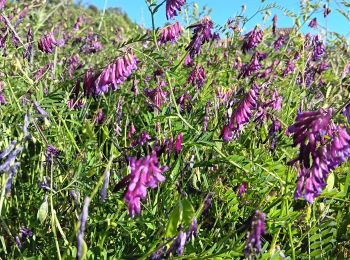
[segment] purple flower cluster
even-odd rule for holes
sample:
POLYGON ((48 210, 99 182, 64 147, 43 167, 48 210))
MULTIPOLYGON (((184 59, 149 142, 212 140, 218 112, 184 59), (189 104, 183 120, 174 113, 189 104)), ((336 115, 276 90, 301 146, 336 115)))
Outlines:
POLYGON ((96 35, 91 31, 90 31, 83 41, 83 45, 80 47, 80 51, 84 53, 85 54, 89 54, 96 53, 102 50, 103 47, 101 43, 98 39, 98 36, 96 35))
POLYGON ((84 234, 85 232, 87 219, 88 217, 88 208, 90 203, 90 199, 89 197, 85 197, 83 208, 79 219, 79 228, 77 238, 77 258, 78 260, 82 259, 83 253, 84 234))
POLYGON ((317 28, 317 24, 318 26, 317 22, 317 18, 313 18, 310 22, 308 26, 311 28, 317 28))
POLYGON ((41 68, 35 73, 35 81, 36 83, 40 81, 40 80, 47 71, 52 69, 53 65, 52 63, 49 63, 45 65, 41 68))
POLYGON ((313 51, 312 55, 313 61, 317 61, 321 59, 325 52, 325 47, 323 41, 321 40, 319 35, 315 35, 313 39, 313 51))
POLYGON ((3 9, 6 3, 6 0, 0 0, 0 10, 3 9))
POLYGON ((204 17, 199 23, 192 25, 187 28, 192 29, 193 29, 193 35, 190 43, 186 49, 189 53, 190 57, 193 59, 195 55, 200 53, 201 47, 203 44, 212 40, 214 36, 211 31, 213 27, 213 23, 210 17, 204 17))
POLYGON ((16 239, 16 243, 19 248, 22 248, 22 243, 24 239, 28 238, 33 236, 33 232, 31 230, 24 226, 23 225, 20 229, 19 235, 17 235, 15 241, 16 239))
POLYGON ((194 86, 200 88, 204 86, 205 82, 206 75, 203 66, 199 66, 197 65, 190 73, 187 81, 194 86))
POLYGON ((285 77, 289 74, 294 72, 295 68, 295 65, 294 60, 289 60, 287 61, 286 62, 286 66, 282 74, 283 77, 285 77))
POLYGON ((299 153, 298 157, 290 162, 291 165, 299 161, 299 172, 297 182, 297 187, 295 193, 295 198, 304 197, 309 203, 313 203, 315 197, 319 196, 326 184, 326 180, 329 172, 347 160, 350 155, 350 138, 344 126, 335 125, 331 120, 332 113, 332 109, 325 110, 321 109, 314 112, 305 112, 297 114, 296 122, 288 128, 288 133, 293 134, 294 147, 299 145, 299 153))
POLYGON ((126 191, 124 198, 125 203, 128 205, 130 217, 132 217, 136 214, 140 214, 140 198, 145 199, 147 194, 147 188, 156 188, 159 182, 164 182, 165 178, 162 174, 169 168, 166 166, 159 168, 159 164, 157 156, 154 152, 152 155, 148 155, 139 159, 132 157, 129 158, 130 168, 131 172, 129 176, 130 180, 129 184, 126 191))
POLYGON ((4 82, 2 81, 0 81, 0 105, 5 105, 7 102, 5 98, 4 91, 4 82))
POLYGON ((20 164, 19 162, 16 162, 17 156, 23 149, 24 148, 20 146, 16 148, 15 149, 16 143, 14 140, 11 144, 0 153, 0 160, 4 160, 3 161, 0 165, 0 173, 5 172, 8 176, 8 178, 5 187, 5 193, 7 194, 10 192, 13 178, 16 174, 20 164))
POLYGON ((247 241, 245 249, 245 256, 247 257, 251 255, 252 254, 257 254, 255 253, 261 252, 261 236, 265 234, 266 233, 265 226, 265 213, 262 212, 257 210, 253 218, 251 226, 251 231, 247 233, 249 234, 247 236, 247 241))
POLYGON ((254 73, 260 70, 261 66, 259 62, 260 61, 258 57, 258 55, 254 55, 251 59, 250 63, 244 66, 241 74, 243 78, 251 76, 254 73))
POLYGON ((273 45, 274 45, 274 49, 276 50, 280 50, 283 45, 284 45, 285 41, 285 37, 284 35, 280 35, 282 36, 278 36, 280 37, 275 41, 273 45))
POLYGON ((96 75, 93 73, 92 69, 88 69, 85 75, 83 87, 85 96, 98 96, 108 92, 109 90, 109 86, 112 85, 112 89, 115 90, 117 89, 118 85, 122 84, 131 74, 135 70, 137 69, 137 60, 132 51, 129 52, 120 57, 112 64, 108 64, 106 68, 103 71, 96 75))
POLYGON ((178 97, 177 104, 181 106, 180 107, 181 111, 185 111, 189 112, 192 108, 192 96, 191 96, 189 91, 185 91, 179 98, 178 97))
POLYGON ((273 35, 276 35, 277 23, 278 18, 277 15, 274 15, 273 19, 271 20, 273 21, 272 30, 273 35))
POLYGON ((260 90, 260 86, 253 82, 253 85, 242 101, 239 104, 231 116, 229 123, 225 125, 222 131, 222 137, 225 142, 233 140, 234 135, 237 135, 240 130, 242 130, 244 125, 248 123, 252 115, 252 111, 257 108, 257 102, 260 90))
POLYGON ((154 105, 158 108, 161 108, 162 106, 167 100, 168 93, 162 89, 164 88, 162 87, 166 86, 165 82, 163 81, 161 81, 155 89, 151 90, 150 90, 147 88, 144 89, 144 92, 145 96, 149 98, 153 104, 154 105))
POLYGON ((180 256, 183 254, 185 247, 186 243, 190 242, 191 237, 197 237, 198 235, 198 230, 197 219, 193 218, 192 222, 189 227, 186 233, 182 230, 181 229, 179 233, 174 240, 170 246, 168 250, 166 250, 166 247, 162 247, 151 255, 149 259, 155 260, 166 259, 173 254, 177 254, 175 255, 180 256))
POLYGON ((80 56, 78 54, 74 54, 76 55, 71 56, 68 61, 68 74, 70 79, 74 78, 73 77, 73 74, 77 68, 79 68, 80 65, 81 67, 80 60, 80 56))
POLYGON ((54 49, 55 46, 60 46, 61 44, 60 42, 56 40, 54 35, 53 32, 49 32, 51 33, 48 33, 41 38, 39 39, 38 44, 38 48, 43 52, 48 53, 52 53, 54 49))
POLYGON ((164 44, 168 42, 174 43, 182 33, 182 28, 179 22, 178 21, 173 24, 165 27, 160 30, 160 36, 158 39, 160 44, 164 44))
POLYGON ((186 4, 186 0, 166 0, 166 16, 168 20, 174 18, 172 17, 177 16, 177 11, 181 11, 182 6, 186 4))
POLYGON ((245 37, 244 42, 242 46, 242 50, 244 53, 248 51, 256 48, 260 43, 263 39, 264 34, 263 31, 256 26, 255 28, 245 35, 245 37))

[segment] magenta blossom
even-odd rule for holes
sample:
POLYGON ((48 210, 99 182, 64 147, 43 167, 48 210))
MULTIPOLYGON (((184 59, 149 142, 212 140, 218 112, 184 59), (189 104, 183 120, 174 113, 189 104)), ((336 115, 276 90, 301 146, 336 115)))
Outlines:
POLYGON ((53 32, 50 32, 43 37, 39 39, 38 44, 38 48, 43 52, 48 53, 52 53, 55 46, 59 46, 60 45, 58 41, 55 38, 53 32))
POLYGON ((166 0, 166 16, 168 20, 174 18, 172 17, 177 16, 177 11, 181 11, 182 6, 186 4, 186 0, 166 0))
POLYGON ((181 152, 182 148, 183 137, 184 135, 185 134, 181 133, 177 136, 175 144, 175 150, 176 154, 179 154, 181 152))
POLYGON ((177 22, 171 25, 169 25, 165 27, 160 30, 160 36, 158 39, 160 44, 164 44, 168 42, 174 43, 182 33, 182 28, 179 22, 177 20, 177 22))
POLYGON ((159 168, 159 164, 158 159, 155 153, 151 154, 153 155, 148 155, 139 159, 133 157, 129 158, 130 168, 131 173, 129 174, 130 181, 124 197, 124 201, 128 204, 130 217, 132 217, 136 214, 140 214, 140 199, 145 199, 147 194, 147 188, 157 188, 158 183, 166 181, 163 173, 169 168, 166 166, 159 168))
POLYGON ((198 66, 198 64, 190 73, 188 79, 188 83, 193 84, 191 85, 196 86, 199 88, 203 87, 205 83, 205 80, 206 76, 204 68, 202 66, 198 66))
POLYGON ((239 104, 232 114, 229 123, 223 127, 222 134, 221 134, 225 142, 232 140, 233 137, 238 135, 238 132, 243 129, 243 126, 248 123, 252 115, 252 111, 257 108, 257 101, 259 94, 260 90, 260 86, 253 82, 253 86, 239 104))
POLYGON ((252 49, 255 49, 259 44, 262 40, 264 35, 263 31, 256 26, 255 28, 245 35, 244 43, 243 44, 242 49, 244 53, 252 49))
POLYGON ((317 28, 317 18, 313 18, 310 22, 308 26, 311 28, 317 28))
POLYGON ((262 212, 257 210, 253 218, 251 225, 251 230, 247 235, 247 242, 244 252, 245 250, 245 256, 248 256, 252 254, 256 254, 261 251, 261 236, 265 234, 266 233, 265 226, 265 213, 262 212))
POLYGON ((329 172, 347 160, 350 155, 350 138, 344 126, 339 126, 334 124, 331 119, 332 113, 332 109, 324 110, 323 109, 313 112, 304 112, 297 115, 296 122, 288 128, 287 133, 293 134, 294 147, 299 145, 299 156, 290 162, 290 164, 299 163, 299 172, 297 182, 297 187, 295 193, 295 198, 304 197, 309 203, 313 203, 315 197, 319 196, 326 185, 326 180, 328 176, 329 172))
POLYGON ((101 95, 108 92, 111 85, 114 91, 117 90, 118 86, 124 82, 137 68, 137 60, 132 51, 129 51, 122 56, 116 59, 112 64, 108 64, 107 67, 98 74, 93 73, 92 69, 88 69, 85 75, 84 84, 83 84, 85 96, 96 96, 101 95))
POLYGON ((195 55, 200 53, 201 47, 204 43, 211 41, 214 37, 214 36, 211 31, 213 27, 213 23, 210 17, 204 17, 199 23, 192 25, 187 28, 192 29, 193 29, 193 35, 190 43, 187 47, 186 50, 190 52, 189 53, 190 57, 193 59, 195 55))

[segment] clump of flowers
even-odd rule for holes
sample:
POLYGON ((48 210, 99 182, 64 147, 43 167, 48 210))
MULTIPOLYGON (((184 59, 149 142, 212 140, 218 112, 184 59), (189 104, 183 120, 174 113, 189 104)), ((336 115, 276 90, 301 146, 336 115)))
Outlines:
POLYGON ((198 64, 190 73, 188 79, 188 83, 193 84, 191 85, 196 86, 199 88, 203 87, 204 83, 205 85, 205 80, 206 76, 204 68, 202 66, 198 66, 198 64))
POLYGON ((182 6, 186 4, 186 0, 166 0, 166 15, 167 19, 171 19, 175 16, 177 16, 177 11, 181 11, 182 6))
POLYGON ((214 35, 212 34, 211 30, 213 27, 213 23, 210 17, 204 17, 199 23, 189 26, 189 29, 193 29, 193 35, 191 41, 189 45, 186 49, 188 51, 191 58, 194 58, 195 55, 200 53, 201 47, 204 43, 209 42, 213 39, 214 35))
POLYGON ((259 45, 262 40, 264 35, 263 31, 256 26, 255 28, 245 35, 244 44, 243 42, 242 50, 244 53, 250 50, 254 49, 259 45))
POLYGON ((51 33, 48 33, 41 38, 39 39, 38 44, 38 48, 43 52, 48 53, 52 53, 54 49, 55 46, 61 46, 62 44, 61 42, 57 41, 53 33, 54 32, 49 32, 51 33))
POLYGON ((111 85, 113 90, 116 90, 119 84, 121 84, 130 76, 133 71, 137 69, 137 60, 135 56, 131 50, 121 57, 117 58, 113 64, 108 64, 106 68, 99 73, 97 75, 93 73, 92 69, 88 69, 85 75, 83 87, 85 96, 96 96, 100 95, 109 91, 109 86, 111 85))
POLYGON ((129 158, 130 168, 130 175, 128 175, 129 182, 124 198, 125 203, 128 205, 130 217, 134 217, 135 214, 140 214, 140 199, 145 199, 147 194, 147 188, 157 188, 158 183, 166 181, 163 173, 169 168, 166 166, 159 168, 159 164, 157 156, 154 152, 152 155, 148 155, 139 159, 132 157, 129 158))
POLYGON ((179 22, 178 21, 173 24, 165 27, 160 30, 160 36, 158 39, 160 44, 164 44, 168 42, 174 43, 182 33, 182 28, 179 22))
POLYGON ((260 86, 253 82, 253 86, 239 104, 232 114, 228 124, 225 125, 222 131, 222 137, 225 142, 229 141, 233 139, 234 135, 237 135, 240 130, 242 130, 244 125, 248 123, 252 115, 252 111, 257 108, 257 102, 260 90, 260 86))
POLYGON ((345 127, 340 125, 336 125, 331 119, 333 110, 331 108, 326 110, 324 108, 314 112, 305 112, 297 114, 296 122, 288 128, 288 133, 293 135, 294 146, 299 145, 299 156, 289 163, 294 165, 297 161, 299 165, 299 172, 297 180, 297 187, 295 193, 295 198, 304 197, 309 203, 313 203, 315 197, 319 196, 326 185, 326 180, 328 176, 329 172, 347 160, 350 155, 350 138, 345 127))
POLYGON ((247 236, 247 241, 245 249, 245 256, 251 259, 252 254, 256 254, 261 251, 261 236, 265 234, 266 233, 265 226, 265 213, 262 212, 257 210, 253 218, 251 225, 251 229, 247 236))

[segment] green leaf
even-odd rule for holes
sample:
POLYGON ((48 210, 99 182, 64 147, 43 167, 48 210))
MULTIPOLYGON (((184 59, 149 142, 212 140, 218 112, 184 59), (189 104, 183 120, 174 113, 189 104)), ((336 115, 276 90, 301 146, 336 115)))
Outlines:
POLYGON ((37 213, 37 217, 39 220, 42 225, 45 220, 47 216, 48 212, 48 206, 47 197, 45 197, 45 200, 41 205, 37 213))
POLYGON ((182 216, 181 215, 182 208, 181 201, 179 201, 173 210, 170 216, 169 221, 167 225, 165 237, 171 237, 175 236, 178 232, 177 229, 181 221, 182 216))
POLYGON ((325 189, 325 190, 330 191, 333 189, 335 181, 335 177, 333 172, 331 172, 328 176, 327 181, 327 185, 325 189))
POLYGON ((194 217, 195 213, 194 209, 192 205, 188 199, 184 199, 182 202, 182 206, 183 212, 182 217, 183 215, 183 223, 186 228, 190 225, 191 225, 192 221, 194 217))

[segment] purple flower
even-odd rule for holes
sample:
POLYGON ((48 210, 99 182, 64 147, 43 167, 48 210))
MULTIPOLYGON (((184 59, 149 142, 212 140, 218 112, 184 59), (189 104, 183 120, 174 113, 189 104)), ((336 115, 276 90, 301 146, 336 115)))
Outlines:
POLYGON ((277 143, 277 139, 278 135, 281 131, 281 123, 279 119, 274 119, 273 121, 272 119, 272 124, 270 125, 268 134, 267 139, 270 139, 270 150, 271 152, 274 151, 277 143))
POLYGON ((168 252, 176 251, 176 254, 179 256, 181 256, 183 253, 187 238, 187 236, 185 232, 182 231, 181 230, 173 243, 170 248, 168 252))
POLYGON ((317 28, 317 19, 315 18, 313 18, 310 22, 308 26, 311 28, 317 28))
POLYGON ((6 3, 6 0, 0 0, 0 10, 3 9, 6 3))
POLYGON ((76 55, 71 56, 68 61, 68 74, 70 79, 74 78, 73 77, 73 74, 76 69, 80 66, 80 56, 78 54, 74 54, 76 55))
POLYGON ((242 130, 243 126, 248 123, 251 117, 253 110, 257 108, 257 101, 260 90, 260 86, 255 83, 254 82, 252 87, 247 94, 239 104, 235 110, 232 114, 230 119, 229 124, 225 125, 222 131, 222 136, 225 142, 232 140, 234 134, 237 135, 240 130, 242 130))
POLYGON ((326 6, 328 5, 324 4, 323 9, 323 14, 325 19, 331 12, 331 9, 326 6))
POLYGON ((202 66, 198 66, 198 64, 190 73, 187 81, 194 86, 196 86, 199 88, 203 87, 204 83, 205 85, 205 80, 206 76, 204 68, 202 66))
POLYGON ((84 53, 85 54, 89 54, 96 53, 101 51, 103 47, 101 43, 98 39, 98 36, 96 35, 91 31, 90 31, 87 36, 83 39, 83 44, 80 48, 80 51, 84 53))
POLYGON ((278 18, 277 15, 274 15, 273 20, 272 18, 273 23, 272 28, 272 32, 275 36, 276 33, 277 23, 278 18))
POLYGON ((274 43, 274 49, 276 50, 280 50, 283 45, 285 42, 285 38, 282 34, 274 43))
POLYGON ((256 26, 255 28, 245 35, 244 43, 243 44, 242 49, 243 53, 245 53, 250 50, 255 49, 262 40, 264 35, 263 31, 256 26))
POLYGON ((186 233, 187 239, 189 240, 193 235, 193 237, 197 237, 198 235, 198 230, 197 219, 195 218, 194 217, 189 227, 187 232, 186 233))
POLYGON ((106 199, 107 195, 107 191, 109 184, 110 173, 110 169, 109 169, 104 173, 104 177, 103 184, 101 190, 101 201, 104 201, 106 199))
POLYGON ((293 60, 290 60, 286 62, 286 67, 282 74, 282 77, 286 77, 289 74, 294 72, 295 68, 295 64, 293 60))
POLYGON ((187 46, 186 51, 189 51, 189 56, 193 59, 195 55, 200 53, 201 47, 204 43, 211 41, 213 39, 213 35, 211 31, 213 27, 213 23, 210 18, 211 17, 204 17, 199 23, 192 25, 187 28, 192 29, 193 29, 193 35, 190 44, 187 46))
POLYGON ((84 233, 86 228, 86 224, 88 216, 88 209, 90 202, 90 198, 88 197, 86 197, 84 201, 84 204, 82 212, 80 216, 79 223, 79 228, 77 238, 77 259, 81 259, 83 255, 82 254, 83 245, 84 241, 84 233))
POLYGON ((4 82, 2 81, 0 81, 0 105, 4 105, 8 103, 7 102, 5 98, 4 91, 3 93, 4 87, 4 82))
POLYGON ((328 68, 329 67, 327 62, 326 61, 322 61, 317 70, 317 73, 321 74, 323 72, 327 70, 328 68))
POLYGON ((40 80, 47 71, 52 69, 53 65, 52 63, 49 63, 47 64, 41 68, 36 72, 35 73, 35 81, 36 83, 40 81, 40 80))
POLYGON ((97 109, 96 112, 95 116, 95 120, 94 120, 96 125, 100 125, 104 122, 105 118, 105 114, 104 114, 102 109, 97 109))
POLYGON ((74 29, 75 31, 79 30, 79 28, 81 25, 83 21, 83 17, 81 16, 80 15, 77 19, 76 23, 74 25, 74 29))
POLYGON ((33 46, 33 42, 34 38, 33 33, 31 27, 29 27, 27 31, 26 38, 26 44, 25 49, 23 54, 23 58, 28 58, 28 62, 31 59, 33 46))
POLYGON ((177 16, 177 11, 181 11, 182 6, 186 4, 186 0, 166 0, 166 17, 168 20, 174 18, 172 17, 177 16))
POLYGON ((192 106, 192 97, 189 92, 190 91, 186 91, 178 98, 177 102, 180 106, 181 111, 185 111, 189 112, 191 110, 192 106))
POLYGON ((161 85, 159 85, 159 86, 152 90, 147 89, 144 89, 144 93, 146 97, 148 97, 157 108, 161 108, 163 104, 163 103, 167 101, 167 97, 168 93, 165 91, 163 89, 161 85))
POLYGON ((315 197, 319 196, 326 184, 326 180, 329 172, 347 160, 350 155, 350 137, 347 132, 345 127, 336 125, 331 121, 332 109, 324 110, 323 109, 313 112, 305 112, 298 114, 295 123, 288 128, 288 133, 293 134, 294 146, 299 145, 299 153, 298 157, 291 161, 290 164, 299 163, 299 172, 297 182, 297 187, 295 193, 295 198, 304 197, 309 203, 313 203, 315 197))
POLYGON ((210 113, 210 108, 212 105, 213 104, 209 101, 206 103, 205 112, 202 122, 203 120, 203 130, 205 133, 208 129, 209 120, 210 118, 209 119, 210 113))
POLYGON ((253 218, 251 225, 251 230, 247 235, 247 241, 245 249, 245 256, 247 257, 252 254, 256 254, 261 251, 261 236, 265 234, 266 233, 265 226, 265 214, 262 212, 257 210, 253 218))
POLYGON ((106 68, 101 72, 95 75, 90 67, 87 71, 85 75, 83 87, 85 96, 98 96, 109 91, 109 86, 111 85, 113 90, 117 90, 118 85, 122 84, 132 73, 133 71, 137 69, 137 60, 132 51, 126 52, 124 56, 120 57, 112 64, 108 64, 106 68))
POLYGON ((242 197, 245 192, 246 192, 247 182, 242 182, 242 183, 239 188, 238 195, 240 197, 242 197))
MULTIPOLYGON (((342 80, 347 76, 350 70, 350 60, 344 67, 341 79, 342 80)), ((0 93, 1 91, 1 86, 0 88, 0 93)))
POLYGON ((177 136, 175 143, 175 150, 176 154, 179 154, 181 152, 182 148, 183 137, 184 135, 185 134, 181 133, 177 136))
POLYGON ((214 194, 215 193, 211 192, 206 196, 204 203, 203 213, 205 216, 208 212, 212 204, 212 201, 214 194))
POLYGON ((33 232, 31 230, 24 226, 22 226, 19 233, 16 237, 16 243, 19 248, 22 248, 22 243, 24 239, 28 238, 33 236, 33 232))
POLYGON ((174 43, 182 33, 182 28, 179 22, 178 21, 173 24, 165 27, 160 30, 160 36, 158 39, 160 44, 164 44, 168 42, 174 43))
POLYGON ((53 32, 49 32, 51 33, 48 33, 41 38, 39 39, 38 44, 38 48, 43 52, 48 53, 52 53, 55 46, 59 46, 59 44, 55 38, 53 32))
POLYGON ((259 62, 259 60, 258 55, 254 55, 251 60, 249 64, 245 65, 243 68, 243 72, 241 74, 244 78, 247 77, 260 70, 261 66, 259 62))
POLYGON ((169 168, 166 166, 159 168, 159 164, 158 159, 155 153, 151 154, 153 155, 148 155, 139 159, 132 157, 129 158, 130 168, 131 172, 129 176, 130 180, 129 184, 124 197, 124 202, 128 205, 130 217, 132 217, 136 214, 140 214, 140 199, 145 199, 147 194, 147 188, 156 188, 159 182, 164 182, 165 178, 162 174, 169 168))
POLYGON ((325 52, 325 48, 324 44, 322 40, 320 40, 320 36, 319 35, 315 35, 313 39, 313 54, 312 52, 313 61, 317 61, 321 59, 325 52))
POLYGON ((193 60, 189 54, 188 54, 185 59, 184 61, 184 65, 185 67, 189 67, 193 66, 194 63, 193 60))
POLYGON ((137 145, 143 146, 144 145, 150 140, 151 140, 151 138, 147 132, 148 131, 142 131, 138 138, 132 142, 131 146, 133 147, 137 145))

